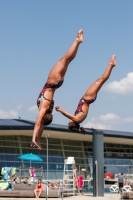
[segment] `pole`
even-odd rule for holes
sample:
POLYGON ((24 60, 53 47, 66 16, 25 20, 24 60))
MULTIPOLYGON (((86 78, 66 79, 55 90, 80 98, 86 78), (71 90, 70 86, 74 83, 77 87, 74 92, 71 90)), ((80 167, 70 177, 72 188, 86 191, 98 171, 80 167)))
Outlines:
POLYGON ((98 163, 99 162, 95 161, 96 171, 96 196, 98 196, 98 163))
POLYGON ((48 199, 48 139, 49 135, 47 135, 46 139, 47 153, 47 177, 46 175, 47 179, 46 190, 46 200, 48 199))
POLYGON ((93 130, 93 196, 104 196, 104 163, 103 165, 104 161, 104 153, 103 132, 98 131, 94 129, 93 130))

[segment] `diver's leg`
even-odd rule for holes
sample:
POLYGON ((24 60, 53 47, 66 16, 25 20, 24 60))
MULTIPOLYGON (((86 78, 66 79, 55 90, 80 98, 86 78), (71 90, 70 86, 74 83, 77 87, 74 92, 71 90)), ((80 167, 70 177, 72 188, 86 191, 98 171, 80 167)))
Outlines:
POLYGON ((115 65, 116 67, 116 56, 113 55, 111 58, 107 68, 106 69, 103 75, 94 82, 87 90, 84 96, 84 99, 88 100, 92 99, 96 97, 98 92, 102 86, 108 79, 110 76, 112 70, 115 65))
POLYGON ((78 49, 80 43, 83 42, 83 31, 84 30, 80 29, 72 45, 67 52, 60 60, 61 61, 57 62, 51 70, 48 77, 47 82, 47 83, 51 84, 55 84, 54 83, 59 81, 63 78, 64 78, 66 72, 69 64, 75 57, 77 53, 78 49))

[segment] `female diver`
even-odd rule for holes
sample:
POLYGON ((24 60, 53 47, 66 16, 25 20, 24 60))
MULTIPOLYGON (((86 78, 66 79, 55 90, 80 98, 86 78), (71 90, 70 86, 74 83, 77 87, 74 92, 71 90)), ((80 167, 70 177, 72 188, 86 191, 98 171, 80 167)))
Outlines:
POLYGON ((116 66, 116 57, 114 54, 111 58, 107 68, 106 69, 103 75, 99 78, 88 88, 86 92, 80 100, 77 108, 74 115, 71 114, 62 109, 58 106, 55 107, 56 111, 60 112, 62 114, 66 117, 70 119, 68 126, 70 130, 76 132, 80 129, 85 135, 85 129, 84 131, 83 126, 81 129, 79 124, 84 121, 85 118, 87 117, 89 109, 89 105, 95 101, 97 97, 97 94, 102 86, 108 79, 114 66, 116 66))
POLYGON ((65 74, 67 70, 69 63, 74 59, 76 55, 78 50, 79 44, 83 42, 83 31, 84 30, 80 29, 72 45, 65 55, 56 63, 49 73, 47 81, 39 95, 39 96, 37 100, 37 105, 39 109, 39 114, 38 114, 34 128, 32 140, 31 147, 36 147, 41 150, 42 146, 41 148, 40 142, 41 136, 44 129, 44 125, 49 125, 52 121, 52 114, 54 103, 53 99, 55 90, 60 87, 63 83, 65 74), (37 136, 37 140, 36 139, 37 136))

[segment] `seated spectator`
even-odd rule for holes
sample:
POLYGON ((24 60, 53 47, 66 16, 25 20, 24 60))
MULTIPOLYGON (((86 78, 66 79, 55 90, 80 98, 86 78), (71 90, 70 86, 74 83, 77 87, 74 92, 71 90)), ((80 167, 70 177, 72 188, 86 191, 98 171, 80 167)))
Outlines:
POLYGON ((56 182, 50 182, 49 187, 51 189, 58 189, 59 187, 58 183, 56 182))
POLYGON ((15 181, 17 177, 16 174, 12 177, 12 181, 14 182, 15 181))
POLYGON ((130 182, 129 184, 133 191, 133 182, 130 182))
POLYGON ((42 181, 43 180, 39 179, 37 184, 36 185, 36 189, 34 191, 35 197, 38 198, 39 198, 42 192, 43 184, 42 186, 42 181), (38 191, 38 196, 37 194, 38 191))
POLYGON ((118 186, 118 182, 116 182, 113 184, 118 186))
POLYGON ((124 186, 125 185, 129 185, 130 183, 128 179, 129 178, 125 178, 124 186))
POLYGON ((69 175, 65 174, 64 179, 64 187, 66 188, 68 184, 68 176, 69 175))
POLYGON ((21 183, 20 178, 19 180, 19 176, 18 178, 16 174, 12 177, 12 182, 15 183, 19 183, 17 184, 21 183))
POLYGON ((25 179, 20 182, 23 184, 28 184, 29 178, 30 177, 25 177, 25 179))

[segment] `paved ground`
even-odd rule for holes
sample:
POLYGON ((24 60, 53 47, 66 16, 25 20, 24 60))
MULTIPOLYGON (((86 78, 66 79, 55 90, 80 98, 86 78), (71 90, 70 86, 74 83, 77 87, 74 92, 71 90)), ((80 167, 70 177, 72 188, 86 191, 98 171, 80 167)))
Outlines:
MULTIPOLYGON (((120 200, 120 195, 118 194, 111 194, 113 195, 109 194, 105 194, 104 197, 94 197, 91 195, 86 195, 88 196, 82 195, 69 197, 65 197, 64 200, 80 200, 78 199, 83 200, 120 200)), ((0 198, 0 200, 29 200, 27 199, 31 200, 35 200, 35 198, 2 198, 4 197, 0 198)), ((61 200, 61 198, 48 198, 48 200, 59 200, 57 199, 61 200)), ((44 198, 39 198, 42 199, 46 199, 44 198)))

